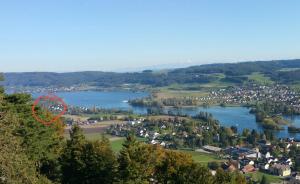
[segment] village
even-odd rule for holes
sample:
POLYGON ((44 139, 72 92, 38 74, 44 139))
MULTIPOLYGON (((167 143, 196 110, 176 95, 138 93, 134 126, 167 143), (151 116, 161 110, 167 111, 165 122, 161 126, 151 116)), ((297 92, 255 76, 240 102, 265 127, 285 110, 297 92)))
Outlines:
MULTIPOLYGON (((65 118, 66 127, 65 132, 69 131, 73 124, 80 125, 84 130, 84 132, 93 133, 105 132, 110 135, 118 137, 126 137, 131 134, 133 134, 146 144, 158 145, 167 149, 178 150, 190 150, 194 152, 215 155, 220 161, 208 163, 208 167, 213 175, 215 174, 217 169, 221 167, 224 171, 231 172, 239 172, 250 178, 249 174, 258 173, 263 173, 296 183, 300 181, 300 141, 292 138, 280 139, 271 139, 268 136, 249 130, 249 134, 241 135, 237 132, 236 127, 221 127, 218 121, 213 119, 212 115, 205 113, 201 113, 193 117, 161 115, 155 118, 152 116, 137 116, 140 118, 130 118, 127 116, 120 117, 112 114, 125 113, 120 111, 81 107, 70 107, 67 114, 89 114, 90 118, 82 119, 65 118), (111 121, 105 126, 102 121, 111 121)), ((223 104, 245 104, 257 101, 262 101, 267 100, 275 102, 281 102, 289 105, 296 109, 300 110, 300 104, 299 95, 291 90, 289 87, 276 85, 272 87, 255 85, 250 87, 245 87, 222 89, 210 93, 209 97, 204 97, 197 100, 213 100, 223 104)), ((64 107, 60 105, 56 106, 50 106, 50 111, 61 111, 64 107)))
POLYGON ((217 105, 215 104, 224 105, 247 105, 254 104, 257 102, 270 101, 276 103, 284 103, 291 106, 299 112, 300 110, 300 97, 299 93, 295 91, 288 86, 284 85, 269 85, 247 84, 249 85, 237 86, 230 86, 226 88, 221 88, 209 90, 208 94, 199 97, 191 96, 186 96, 181 99, 187 101, 192 104, 203 105, 217 105))
MULTIPOLYGON (((112 135, 117 136, 127 136, 132 133, 141 138, 148 144, 158 145, 170 149, 180 149, 188 147, 192 148, 196 152, 204 153, 208 154, 215 155, 223 162, 217 162, 217 167, 209 167, 213 175, 218 167, 219 167, 228 172, 240 172, 246 175, 257 172, 264 173, 271 175, 277 176, 283 179, 296 182, 300 182, 299 165, 299 154, 291 153, 300 149, 300 143, 292 138, 283 139, 279 139, 275 141, 270 141, 265 138, 263 139, 258 139, 256 143, 250 145, 246 140, 243 144, 239 144, 227 146, 222 145, 219 133, 212 137, 213 141, 207 140, 205 141, 206 132, 212 132, 216 131, 213 124, 209 123, 202 123, 198 125, 192 125, 195 130, 189 131, 187 130, 188 126, 183 126, 184 123, 189 124, 185 119, 175 119, 170 118, 169 120, 149 120, 143 118, 132 120, 122 124, 111 125, 107 132, 112 135), (202 139, 202 143, 193 145, 187 142, 196 142, 202 139), (192 138, 196 136, 200 138, 199 140, 192 138), (175 126, 170 126, 171 121, 175 126)), ((233 133, 233 137, 240 137, 240 135, 233 133)))
POLYGON ((231 87, 224 89, 212 90, 208 96, 209 97, 204 97, 199 100, 206 102, 215 101, 221 104, 247 104, 256 102, 261 101, 269 101, 283 103, 290 105, 299 111, 300 109, 300 95, 289 87, 284 85, 276 85, 268 86, 253 84, 241 87, 231 87))

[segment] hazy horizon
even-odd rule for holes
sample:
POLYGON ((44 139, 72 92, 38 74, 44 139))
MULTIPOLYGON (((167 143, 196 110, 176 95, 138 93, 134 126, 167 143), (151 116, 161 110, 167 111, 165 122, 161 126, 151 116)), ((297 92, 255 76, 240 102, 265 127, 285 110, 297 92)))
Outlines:
POLYGON ((155 71, 164 70, 183 68, 194 66, 197 66, 211 64, 222 64, 235 63, 254 62, 262 62, 266 61, 268 62, 286 60, 300 60, 299 58, 292 58, 288 59, 282 59, 266 60, 246 61, 242 61, 222 62, 218 62, 198 63, 173 63, 170 67, 170 64, 159 65, 153 66, 148 66, 136 68, 132 68, 116 70, 84 70, 64 71, 19 71, 7 71, 3 73, 24 73, 39 72, 44 73, 42 72, 48 73, 46 72, 53 73, 63 73, 82 72, 114 72, 118 73, 133 72, 141 72, 144 70, 151 70, 155 71))

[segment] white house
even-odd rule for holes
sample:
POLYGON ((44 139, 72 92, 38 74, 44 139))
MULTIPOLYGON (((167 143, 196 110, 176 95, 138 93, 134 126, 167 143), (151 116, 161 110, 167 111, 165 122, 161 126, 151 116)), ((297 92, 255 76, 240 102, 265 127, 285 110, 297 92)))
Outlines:
POLYGON ((267 152, 265 155, 266 160, 267 159, 271 157, 272 157, 270 153, 271 152, 267 152))

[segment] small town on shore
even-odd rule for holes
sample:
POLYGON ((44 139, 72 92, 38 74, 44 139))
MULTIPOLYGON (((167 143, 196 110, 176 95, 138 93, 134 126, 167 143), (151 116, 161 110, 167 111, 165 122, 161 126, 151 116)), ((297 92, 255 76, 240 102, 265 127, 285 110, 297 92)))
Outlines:
MULTIPOLYGON (((271 133, 267 130, 262 133, 257 132, 254 130, 244 130, 242 134, 239 134, 236 127, 221 127, 218 121, 213 119, 212 114, 201 113, 195 117, 177 116, 167 114, 159 116, 161 118, 152 119, 148 116, 136 118, 127 118, 120 122, 112 123, 107 129, 102 127, 97 130, 113 136, 121 137, 125 137, 132 134, 140 138, 144 143, 155 145, 159 145, 165 148, 179 150, 184 149, 206 154, 212 154, 219 158, 218 162, 208 163, 212 173, 219 167, 226 171, 233 172, 238 171, 246 175, 250 173, 261 172, 291 180, 300 181, 300 160, 300 154, 298 152, 300 145, 300 141, 290 137, 283 139, 278 139, 271 133)), ((207 103, 213 101, 219 104, 233 104, 242 105, 263 101, 270 101, 274 103, 283 103, 293 108, 293 112, 299 112, 300 104, 299 94, 294 91, 289 87, 284 85, 274 85, 270 86, 258 85, 250 85, 241 87, 231 87, 224 89, 212 90, 207 97, 197 98, 196 100, 207 103)), ((118 119, 118 116, 109 115, 111 116, 100 116, 96 118, 90 118, 83 121, 70 119, 66 120, 67 128, 75 124, 85 127, 92 125, 101 124, 102 121, 109 120, 113 121, 118 119)), ((69 113, 85 113, 96 114, 103 111, 108 114, 112 114, 112 111, 108 112, 103 109, 80 107, 74 107, 69 110, 69 113)))

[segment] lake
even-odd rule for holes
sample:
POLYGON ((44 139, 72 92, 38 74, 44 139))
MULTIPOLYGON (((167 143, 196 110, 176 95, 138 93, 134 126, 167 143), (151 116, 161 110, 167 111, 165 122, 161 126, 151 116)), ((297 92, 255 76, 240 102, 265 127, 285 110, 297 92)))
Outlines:
MULTIPOLYGON (((187 114, 192 116, 197 114, 202 111, 203 112, 207 112, 212 114, 215 119, 219 120, 221 125, 226 127, 235 126, 238 128, 238 132, 240 133, 246 128, 250 129, 254 129, 262 133, 263 129, 255 119, 255 115, 249 113, 250 109, 246 107, 227 107, 213 106, 208 108, 202 107, 194 107, 176 109, 174 108, 169 109, 173 112, 183 114, 187 114)), ((276 136, 281 138, 292 137, 299 139, 300 139, 300 133, 296 134, 288 133, 287 128, 289 126, 284 126, 284 130, 278 131, 273 131, 276 136)), ((289 120, 295 127, 299 127, 300 129, 300 116, 295 116, 291 117, 285 116, 284 118, 289 120)))
MULTIPOLYGON (((79 92, 59 92, 55 94, 61 98, 69 105, 74 106, 91 107, 95 106, 101 108, 109 108, 127 110, 132 110, 134 113, 143 114, 147 113, 147 108, 141 107, 133 107, 127 103, 128 100, 138 98, 149 96, 149 93, 145 92, 118 91, 110 91, 106 92, 96 91, 83 91, 79 92)), ((219 120, 222 126, 230 127, 231 126, 237 126, 240 134, 244 128, 252 129, 256 129, 258 131, 263 131, 262 127, 255 121, 255 116, 249 113, 249 109, 245 107, 226 107, 214 106, 209 108, 199 107, 194 107, 175 109, 176 108, 166 109, 172 111, 172 112, 191 115, 192 116, 202 111, 211 113, 215 118, 219 120)), ((287 126, 284 126, 285 130, 279 131, 274 132, 277 137, 294 137, 300 140, 300 134, 289 134, 287 130, 287 126)), ((295 127, 300 127, 300 116, 296 116, 292 117, 284 117, 290 120, 295 127)), ((32 95, 35 97, 42 95, 36 93, 32 95)))
MULTIPOLYGON (((149 93, 145 92, 120 91, 79 91, 77 92, 59 92, 55 93, 55 95, 63 99, 65 103, 69 106, 77 106, 91 108, 89 107, 94 107, 110 109, 132 110, 135 113, 143 114, 147 113, 147 108, 133 107, 127 103, 129 102, 128 101, 132 99, 141 98, 149 96, 149 93)), ((35 98, 42 95, 46 95, 43 93, 34 93, 31 95, 35 98)))

